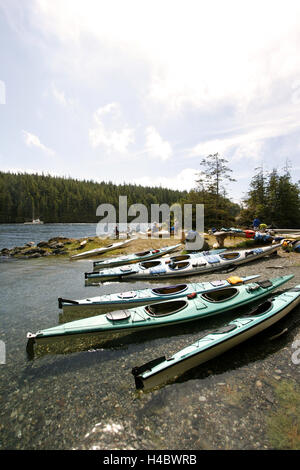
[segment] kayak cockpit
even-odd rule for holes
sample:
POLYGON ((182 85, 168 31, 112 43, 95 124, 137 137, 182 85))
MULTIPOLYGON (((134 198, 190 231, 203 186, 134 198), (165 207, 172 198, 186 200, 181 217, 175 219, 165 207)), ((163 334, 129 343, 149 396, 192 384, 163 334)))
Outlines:
POLYGON ((230 288, 219 289, 219 290, 203 293, 202 296, 207 301, 216 303, 217 302, 223 302, 231 299, 237 295, 239 291, 237 288, 230 287, 230 288))
POLYGON ((147 314, 154 317, 160 317, 168 315, 174 314, 185 308, 188 304, 188 302, 184 300, 178 300, 176 301, 164 302, 156 304, 153 304, 146 307, 145 308, 147 314))
POLYGON ((188 286, 185 284, 178 284, 180 285, 175 285, 152 289, 152 293, 153 293, 156 295, 168 295, 180 293, 184 292, 187 288, 188 286))
POLYGON ((235 260, 239 258, 240 257, 240 253, 236 252, 233 252, 229 253, 225 253, 219 254, 219 257, 224 260, 235 260))
POLYGON ((177 262, 184 261, 190 259, 190 255, 176 255, 178 256, 174 256, 170 258, 170 262, 177 262))
POLYGON ((257 306, 253 309, 249 311, 250 312, 244 314, 244 316, 259 316, 264 314, 271 310, 273 306, 273 304, 271 300, 266 300, 266 301, 257 306))
POLYGON ((161 261, 145 261, 140 263, 140 267, 143 269, 148 269, 159 266, 161 265, 161 261))
POLYGON ((169 268, 172 270, 178 270, 176 271, 187 268, 190 264, 189 262, 183 261, 184 262, 171 263, 169 264, 169 268))
POLYGON ((135 253, 135 256, 140 257, 146 256, 150 254, 152 252, 150 251, 145 251, 143 252, 135 253))

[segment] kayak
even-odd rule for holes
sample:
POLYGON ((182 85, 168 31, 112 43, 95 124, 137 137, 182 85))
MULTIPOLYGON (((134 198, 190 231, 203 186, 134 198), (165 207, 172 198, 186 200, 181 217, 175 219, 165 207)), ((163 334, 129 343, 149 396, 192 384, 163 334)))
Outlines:
POLYGON ((147 260, 152 259, 158 258, 165 255, 177 250, 181 246, 181 242, 180 244, 169 246, 163 247, 158 249, 154 249, 128 255, 119 257, 106 259, 93 262, 93 267, 94 271, 97 271, 106 268, 119 266, 128 264, 132 264, 147 260))
POLYGON ((134 275, 134 273, 142 273, 146 270, 152 270, 158 267, 171 266, 176 263, 189 262, 197 262, 201 256, 201 260, 205 256, 212 256, 226 251, 226 249, 219 249, 217 250, 206 251, 188 254, 180 254, 159 260, 143 261, 134 266, 133 268, 129 265, 117 268, 103 269, 102 271, 86 272, 85 275, 86 284, 90 285, 95 282, 97 283, 117 279, 121 280, 122 278, 134 275))
POLYGON ((34 343, 58 339, 66 337, 73 337, 91 334, 96 334, 104 337, 112 333, 123 334, 133 331, 179 324, 217 314, 233 309, 266 296, 275 289, 291 279, 293 274, 269 280, 257 282, 239 286, 233 286, 209 292, 205 292, 199 295, 195 294, 174 300, 161 302, 141 307, 112 311, 104 315, 99 315, 74 321, 39 331, 35 334, 27 333, 27 351, 31 350, 34 343))
POLYGON ((63 313, 89 313, 96 312, 102 309, 106 309, 129 308, 143 305, 147 305, 161 301, 170 300, 187 296, 194 293, 198 294, 224 288, 249 282, 260 276, 258 275, 243 277, 232 276, 224 280, 217 280, 209 282, 182 284, 137 290, 133 291, 122 292, 93 297, 80 300, 71 300, 58 298, 58 303, 59 309, 63 309, 63 313))
POLYGON ((102 247, 91 250, 85 251, 75 255, 73 255, 69 258, 74 259, 78 259, 95 256, 100 255, 113 250, 127 246, 130 243, 135 239, 133 238, 129 239, 127 239, 123 241, 118 242, 102 247))
POLYGON ((256 260, 267 255, 269 255, 277 251, 281 245, 281 243, 264 247, 238 251, 229 251, 225 250, 220 254, 212 253, 200 256, 200 252, 195 260, 195 255, 180 255, 173 257, 169 260, 161 260, 145 261, 133 266, 127 265, 119 268, 115 268, 104 270, 100 273, 85 273, 86 283, 96 280, 100 282, 115 278, 120 280, 126 277, 126 280, 133 279, 153 279, 160 278, 183 277, 194 275, 198 275, 224 269, 233 268, 237 265, 256 260))
POLYGON ((275 297, 260 304, 245 314, 230 322, 225 326, 212 331, 200 337, 197 341, 176 353, 169 358, 163 357, 158 358, 140 367, 136 367, 132 369, 137 389, 144 389, 151 388, 171 380, 189 370, 212 359, 217 356, 268 328, 286 315, 293 309, 300 304, 300 285, 299 285, 275 297))

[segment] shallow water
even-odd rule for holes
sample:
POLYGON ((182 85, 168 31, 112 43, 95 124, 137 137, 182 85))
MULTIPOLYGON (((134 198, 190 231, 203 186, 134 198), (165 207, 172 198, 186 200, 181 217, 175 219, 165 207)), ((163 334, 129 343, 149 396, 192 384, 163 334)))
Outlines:
POLYGON ((18 246, 22 246, 26 243, 33 241, 35 243, 42 241, 47 241, 51 238, 61 236, 61 237, 78 238, 91 236, 96 236, 96 230, 97 224, 84 224, 76 223, 64 224, 47 224, 35 225, 13 224, 0 224, 0 249, 7 248, 9 249, 18 246))
MULTIPOLYGON (((150 283, 112 283, 97 287, 84 287, 83 273, 91 269, 91 260, 73 261, 53 259, 1 260, 0 265, 1 305, 0 310, 1 320, 0 339, 6 343, 6 364, 0 365, 1 384, 0 389, 0 449, 165 449, 270 448, 264 420, 273 405, 261 391, 258 396, 255 384, 259 377, 268 387, 277 367, 280 378, 299 379, 299 367, 291 363, 291 343, 300 330, 298 309, 267 332, 203 366, 187 373, 175 382, 150 392, 136 391, 131 369, 161 355, 169 355, 196 340, 200 332, 219 326, 237 315, 232 313, 171 328, 129 335, 119 340, 113 339, 108 342, 82 342, 79 347, 55 351, 51 354, 37 354, 32 362, 26 357, 26 332, 57 325, 60 317, 56 298, 82 298, 108 292, 116 292, 145 287, 150 283), (287 327, 288 333, 271 342, 269 337, 287 327)), ((285 285, 290 287, 300 282, 299 268, 291 266, 278 258, 270 258, 237 269, 233 275, 263 274, 262 279, 293 273, 296 278, 285 285), (268 267, 285 263, 285 269, 265 269, 268 267)), ((227 277, 214 274, 204 278, 210 280, 227 277)), ((204 277, 193 277, 194 282, 203 281, 204 277)), ((151 283, 152 288, 159 284, 151 283)))

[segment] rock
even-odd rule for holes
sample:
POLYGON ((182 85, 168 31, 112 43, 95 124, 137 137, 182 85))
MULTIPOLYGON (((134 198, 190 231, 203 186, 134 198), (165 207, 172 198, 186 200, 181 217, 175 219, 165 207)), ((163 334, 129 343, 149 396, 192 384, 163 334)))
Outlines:
POLYGON ((52 249, 59 249, 64 248, 64 243, 58 242, 60 243, 52 243, 48 246, 52 249))
POLYGON ((37 247, 44 248, 49 248, 49 243, 46 241, 42 241, 38 243, 37 246, 37 247))
POLYGON ((31 258, 29 259, 34 258, 38 258, 42 256, 40 253, 34 253, 29 255, 28 254, 28 258, 31 258))
POLYGON ((60 248, 56 249, 53 249, 52 254, 61 255, 63 255, 69 253, 65 250, 63 250, 60 248))
POLYGON ((26 255, 39 254, 41 255, 45 253, 46 250, 42 248, 35 247, 35 248, 30 249, 25 252, 26 255))
POLYGON ((261 388, 262 386, 262 382, 259 380, 257 380, 256 383, 256 387, 261 388))

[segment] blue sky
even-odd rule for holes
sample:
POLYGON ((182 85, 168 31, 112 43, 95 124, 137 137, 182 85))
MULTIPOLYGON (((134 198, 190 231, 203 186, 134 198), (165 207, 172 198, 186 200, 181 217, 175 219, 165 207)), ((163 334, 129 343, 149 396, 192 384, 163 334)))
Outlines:
POLYGON ((78 178, 165 186, 178 189, 192 189, 203 156, 217 152, 228 161, 238 182, 228 184, 227 189, 233 200, 238 201, 244 196, 255 167, 263 165, 266 170, 284 167, 287 158, 292 166, 293 181, 300 180, 300 147, 300 1, 283 2, 259 1, 165 1, 39 0, 0 0, 0 169, 6 171, 41 172, 78 178))

